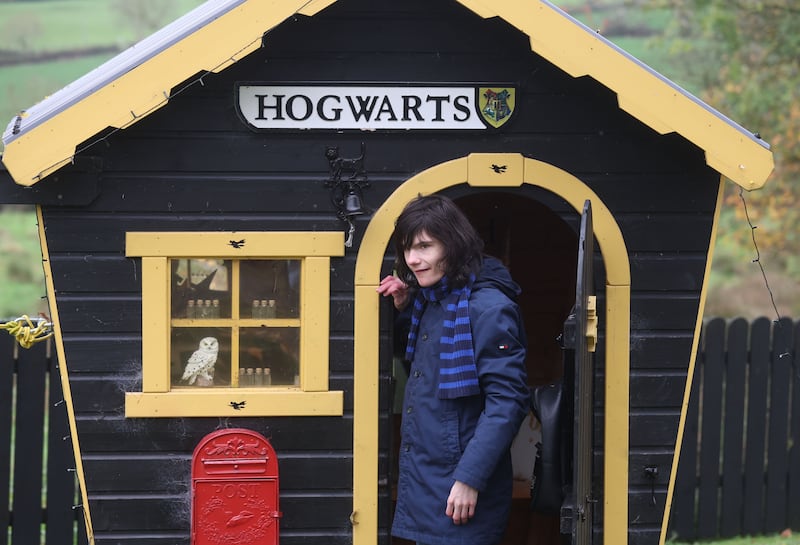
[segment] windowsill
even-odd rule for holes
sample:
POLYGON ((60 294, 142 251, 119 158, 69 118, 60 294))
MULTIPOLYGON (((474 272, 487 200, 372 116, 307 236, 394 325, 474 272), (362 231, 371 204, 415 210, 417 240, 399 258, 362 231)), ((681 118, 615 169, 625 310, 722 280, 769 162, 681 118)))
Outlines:
POLYGON ((125 396, 125 417, 234 417, 273 416, 343 416, 343 391, 306 392, 294 387, 276 387, 262 388, 253 388, 173 390, 169 392, 157 393, 128 392, 125 396))

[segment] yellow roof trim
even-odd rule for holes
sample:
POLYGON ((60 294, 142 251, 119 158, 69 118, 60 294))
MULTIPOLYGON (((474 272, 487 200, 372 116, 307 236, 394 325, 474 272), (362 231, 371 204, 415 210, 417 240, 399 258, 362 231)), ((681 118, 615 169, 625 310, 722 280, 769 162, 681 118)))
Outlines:
MULTIPOLYGON (((77 146, 111 127, 123 129, 166 104, 173 87, 201 71, 220 71, 260 47, 262 34, 294 14, 314 15, 337 0, 242 0, 238 4, 101 87, 52 114, 42 115, 42 122, 26 127, 23 115, 21 133, 10 132, 2 159, 13 178, 20 185, 30 186, 72 160, 77 146)), ((774 167, 773 156, 767 144, 701 101, 638 61, 545 0, 509 0, 489 3, 485 0, 457 0, 481 17, 499 16, 529 36, 532 50, 575 77, 590 76, 616 93, 620 107, 661 134, 676 132, 704 150, 708 165, 748 191, 763 186, 774 167)), ((217 0, 218 5, 228 1, 233 5, 234 0, 217 0)))
POLYGON ((701 101, 638 61, 545 0, 533 2, 514 1, 492 2, 491 8, 479 0, 459 0, 459 2, 477 13, 499 16, 529 36, 532 50, 575 77, 588 75, 617 93, 620 107, 661 134, 676 132, 705 151, 707 164, 745 189, 752 190, 763 186, 774 167, 773 155, 765 143, 701 101))
POLYGON ((118 78, 52 116, 7 144, 2 159, 8 170, 19 185, 30 186, 71 161, 76 151, 76 146, 111 127, 118 128, 127 127, 166 104, 172 88, 201 71, 219 72, 260 47, 263 34, 301 9, 312 12, 312 8, 328 5, 324 0, 248 0, 213 20, 203 27, 161 51, 118 78))

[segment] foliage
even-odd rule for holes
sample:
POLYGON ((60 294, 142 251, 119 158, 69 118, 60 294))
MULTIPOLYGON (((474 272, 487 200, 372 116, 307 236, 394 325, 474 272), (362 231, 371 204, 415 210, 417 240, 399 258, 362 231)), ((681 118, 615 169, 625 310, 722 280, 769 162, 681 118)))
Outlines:
POLYGON ((800 316, 800 298, 793 297, 800 274, 800 208, 797 193, 800 137, 800 103, 793 101, 793 91, 800 82, 800 39, 795 31, 800 13, 795 0, 559 0, 558 5, 670 79, 746 127, 759 131, 772 146, 777 166, 764 189, 739 196, 739 187, 729 182, 720 220, 705 315, 753 318, 760 316, 774 317, 773 296, 780 315, 800 316), (631 20, 644 27, 632 34, 622 27, 632 27, 631 20), (624 26, 613 21, 625 19, 624 26), (756 228, 751 229, 747 216, 756 228))
MULTIPOLYGON (((750 218, 757 227, 759 244, 772 250, 775 263, 790 276, 800 276, 800 239, 796 228, 800 223, 800 120, 800 104, 796 100, 796 90, 800 84, 800 36, 796 31, 800 22, 800 8, 794 0, 655 0, 654 6, 671 9, 675 15, 659 42, 674 53, 673 67, 681 77, 698 85, 703 99, 747 127, 753 128, 772 145, 777 167, 764 189, 746 195, 750 218)), ((741 221, 745 214, 738 191, 731 187, 725 199, 741 221)), ((745 247, 751 235, 748 229, 739 229, 738 244, 745 247)))

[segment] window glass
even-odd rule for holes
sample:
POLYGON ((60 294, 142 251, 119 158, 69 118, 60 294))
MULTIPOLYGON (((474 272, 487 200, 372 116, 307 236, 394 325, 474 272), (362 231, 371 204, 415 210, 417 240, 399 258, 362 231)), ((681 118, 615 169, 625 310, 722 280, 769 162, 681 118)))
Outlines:
POLYGON ((301 260, 273 259, 234 260, 193 259, 170 259, 173 282, 171 293, 171 386, 175 388, 246 387, 281 385, 299 386, 300 310, 299 312, 301 260))
POLYGON ((298 328, 270 327, 261 327, 257 328, 242 328, 240 333, 239 380, 239 387, 282 385, 299 385, 299 355, 300 337, 298 328))
POLYGON ((171 310, 173 318, 203 319, 224 318, 231 318, 231 261, 219 259, 174 259, 170 261, 173 281, 171 293, 171 310))
POLYGON ((268 260, 249 260, 240 262, 240 280, 241 286, 239 303, 242 317, 259 319, 284 318, 299 318, 300 271, 300 260, 270 259, 268 260))
POLYGON ((229 387, 231 383, 231 328, 185 327, 173 327, 171 337, 171 383, 173 388, 188 387, 229 387))

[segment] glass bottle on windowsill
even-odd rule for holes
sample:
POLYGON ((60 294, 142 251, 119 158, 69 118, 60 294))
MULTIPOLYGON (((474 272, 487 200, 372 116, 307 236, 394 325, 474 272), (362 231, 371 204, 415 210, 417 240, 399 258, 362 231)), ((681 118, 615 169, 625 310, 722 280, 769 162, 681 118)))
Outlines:
POLYGON ((265 318, 276 318, 276 299, 269 299, 267 302, 267 306, 264 311, 265 315, 265 318))

